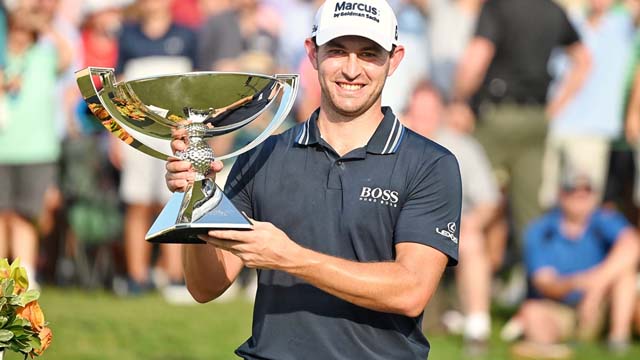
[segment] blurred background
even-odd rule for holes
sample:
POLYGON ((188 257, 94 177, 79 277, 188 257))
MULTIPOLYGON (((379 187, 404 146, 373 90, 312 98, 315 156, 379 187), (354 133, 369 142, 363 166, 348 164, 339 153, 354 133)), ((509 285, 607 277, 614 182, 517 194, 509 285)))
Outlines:
MULTIPOLYGON (((464 193, 459 267, 449 270, 425 313, 424 328, 431 342, 433 359, 577 358, 594 359, 614 354, 624 359, 640 359, 639 246, 635 228, 639 225, 640 187, 640 78, 636 69, 640 53, 637 0, 389 0, 398 17, 400 43, 406 47, 406 56, 397 72, 388 79, 382 98, 409 128, 449 148, 460 161, 464 193), (603 313, 604 323, 589 341, 530 320, 560 315, 531 301, 552 298, 572 312, 572 334, 590 322, 585 313, 603 313), (560 239, 580 239, 591 251, 568 246, 548 247, 560 239), (571 290, 552 297, 552 286, 571 283, 571 290), (572 301, 563 296, 572 291, 582 294, 572 301)), ((74 72, 87 66, 112 67, 120 80, 187 71, 237 71, 268 74, 300 73, 301 91, 283 130, 307 119, 319 105, 321 91, 314 68, 307 58, 302 44, 311 31, 318 0, 0 0, 0 257, 20 257, 30 276, 32 286, 42 288, 42 306, 55 338, 44 358, 56 359, 231 359, 233 350, 250 335, 251 307, 256 288, 255 273, 248 271, 222 298, 205 305, 194 303, 183 285, 179 245, 152 246, 144 241, 145 233, 170 195, 164 186, 164 163, 133 151, 107 132, 88 110, 76 86, 74 72)), ((241 131, 211 141, 216 153, 225 154, 251 140, 261 121, 241 131)))

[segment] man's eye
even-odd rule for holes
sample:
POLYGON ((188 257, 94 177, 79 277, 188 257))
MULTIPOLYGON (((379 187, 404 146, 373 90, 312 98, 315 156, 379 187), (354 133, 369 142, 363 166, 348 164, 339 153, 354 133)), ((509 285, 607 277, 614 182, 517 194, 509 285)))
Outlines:
POLYGON ((376 53, 370 52, 363 52, 365 53, 361 53, 361 56, 365 58, 374 58, 378 55, 376 53))
POLYGON ((344 54, 344 51, 340 49, 332 49, 328 50, 328 52, 330 55, 340 55, 344 54))

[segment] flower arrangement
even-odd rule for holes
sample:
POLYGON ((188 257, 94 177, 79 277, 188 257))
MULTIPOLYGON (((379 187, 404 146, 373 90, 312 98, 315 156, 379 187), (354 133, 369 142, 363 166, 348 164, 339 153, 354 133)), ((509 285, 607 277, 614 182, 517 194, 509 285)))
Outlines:
POLYGON ((40 294, 38 290, 28 290, 29 284, 25 268, 19 266, 19 258, 9 265, 8 259, 0 259, 0 351, 7 349, 24 354, 25 358, 29 355, 32 357, 41 355, 50 344, 52 340, 52 330, 46 326, 43 313, 38 302, 40 294))

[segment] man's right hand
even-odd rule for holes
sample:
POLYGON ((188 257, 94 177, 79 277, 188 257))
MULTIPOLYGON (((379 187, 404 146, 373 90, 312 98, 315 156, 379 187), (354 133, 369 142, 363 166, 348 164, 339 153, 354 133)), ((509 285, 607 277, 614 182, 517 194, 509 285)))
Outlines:
MULTIPOLYGON (((195 174, 196 174, 189 161, 180 159, 176 157, 173 157, 168 159, 166 166, 167 171, 165 176, 166 184, 170 191, 175 192, 185 192, 195 180, 195 174)), ((171 143, 171 147, 174 154, 187 148, 187 146, 184 140, 184 131, 178 130, 173 133, 174 140, 171 143)), ((214 175, 223 169, 223 162, 216 160, 211 163, 210 170, 212 175, 214 175)))

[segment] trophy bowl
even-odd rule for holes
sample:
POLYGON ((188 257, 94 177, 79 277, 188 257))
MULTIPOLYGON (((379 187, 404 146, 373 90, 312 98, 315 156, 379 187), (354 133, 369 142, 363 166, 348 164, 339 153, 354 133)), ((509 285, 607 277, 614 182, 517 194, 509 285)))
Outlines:
POLYGON ((249 230, 252 225, 248 218, 236 208, 215 183, 214 174, 210 174, 210 164, 215 159, 222 160, 237 156, 259 145, 280 126, 293 106, 298 89, 298 75, 265 75, 242 73, 214 72, 199 72, 165 75, 116 83, 114 69, 89 67, 76 72, 76 79, 82 95, 90 110, 108 131, 130 146, 148 155, 165 161, 172 157, 190 161, 196 174, 194 183, 183 193, 174 193, 146 235, 146 240, 155 243, 205 243, 196 236, 213 229, 249 230), (261 116, 273 113, 273 117, 260 134, 246 145, 231 153, 216 156, 207 142, 210 138, 233 132, 249 124, 261 116), (136 138, 136 133, 171 141, 179 129, 186 134, 184 138, 187 148, 183 151, 174 155, 162 153, 136 138), (267 112, 276 102, 279 106, 271 112, 267 112))

